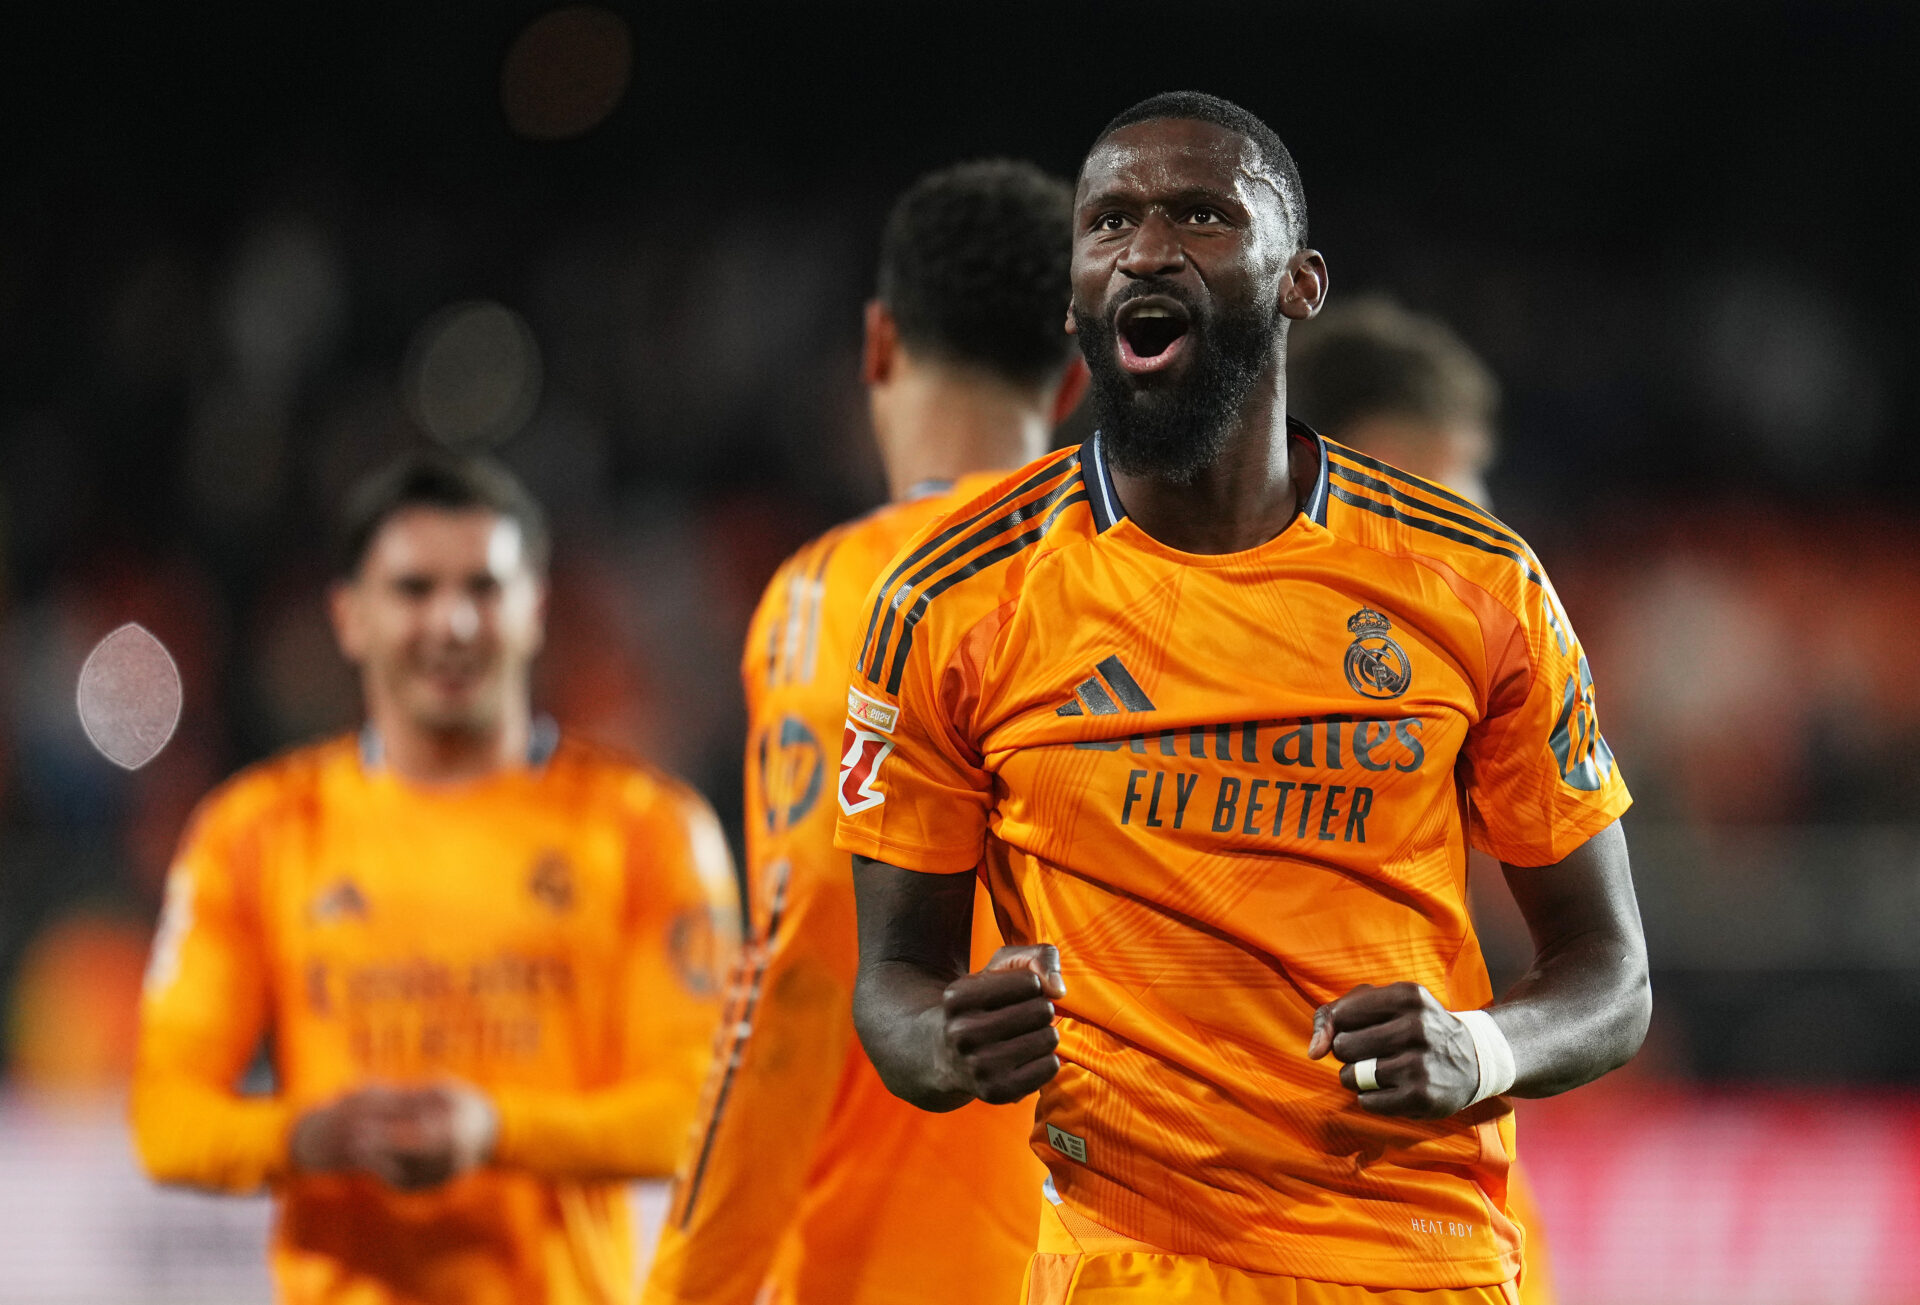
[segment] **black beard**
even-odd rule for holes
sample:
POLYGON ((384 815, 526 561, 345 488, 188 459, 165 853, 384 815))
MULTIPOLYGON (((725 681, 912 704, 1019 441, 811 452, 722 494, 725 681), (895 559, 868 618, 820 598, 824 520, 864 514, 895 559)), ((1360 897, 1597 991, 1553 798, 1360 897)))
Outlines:
POLYGON ((1160 293, 1177 299, 1188 308, 1192 320, 1182 347, 1196 352, 1182 381, 1138 385, 1119 363, 1112 314, 1098 318, 1073 309, 1079 341, 1091 375, 1090 390, 1103 448, 1113 466, 1126 473, 1173 484, 1191 484, 1222 455, 1246 400, 1265 370, 1274 363, 1279 317, 1250 306, 1246 311, 1202 314, 1185 294, 1163 284, 1141 284, 1126 299, 1160 293))

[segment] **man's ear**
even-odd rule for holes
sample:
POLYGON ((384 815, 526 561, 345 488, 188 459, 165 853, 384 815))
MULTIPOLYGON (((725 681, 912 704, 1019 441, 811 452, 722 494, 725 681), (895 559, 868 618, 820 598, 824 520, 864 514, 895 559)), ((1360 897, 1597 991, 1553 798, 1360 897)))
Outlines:
POLYGON ((865 384, 871 387, 888 381, 893 371, 898 350, 898 328, 890 312, 880 300, 874 299, 867 303, 865 313, 862 371, 862 378, 865 384))
POLYGON ((1065 331, 1070 337, 1078 334, 1077 324, 1072 305, 1070 301, 1065 316, 1065 331))
POLYGON ((1286 282, 1282 292, 1281 307, 1282 314, 1292 320, 1303 321, 1315 316, 1324 302, 1328 289, 1328 272, 1324 259, 1318 251, 1303 248, 1289 259, 1286 282))
POLYGON ((358 665, 364 655, 365 642, 355 582, 351 580, 336 580, 328 591, 328 610, 336 641, 343 655, 349 662, 358 665))
POLYGON ((1087 390, 1090 380, 1090 374, 1084 358, 1076 351, 1059 382, 1053 400, 1050 423, 1057 428, 1075 411, 1087 390))

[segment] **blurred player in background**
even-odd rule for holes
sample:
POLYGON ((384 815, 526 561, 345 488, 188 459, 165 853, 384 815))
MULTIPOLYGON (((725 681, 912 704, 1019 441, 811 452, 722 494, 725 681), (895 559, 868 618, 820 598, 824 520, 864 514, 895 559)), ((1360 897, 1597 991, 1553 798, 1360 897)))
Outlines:
MULTIPOLYGON (((883 235, 877 297, 867 308, 864 368, 873 421, 894 503, 809 543, 775 574, 751 624, 742 667, 751 720, 746 786, 752 937, 723 1027, 729 1031, 704 1106, 703 1136, 679 1177, 646 1292, 648 1302, 706 1305, 795 1302, 805 1305, 982 1305, 1013 1300, 1032 1245, 1032 1200, 1044 1175, 1027 1146, 1030 1111, 977 1103, 949 1117, 923 1114, 886 1093, 854 1036, 849 1007, 858 957, 850 859, 832 847, 834 817, 862 794, 835 788, 849 706, 845 669, 866 629, 866 593, 904 539, 1008 468, 1037 457, 1085 383, 1061 324, 1066 305, 1071 194, 1067 186, 1020 162, 964 164, 923 178, 897 201, 883 235)), ((1000 942, 989 909, 978 913, 972 955, 983 961, 1000 942)))
POLYGON ((269 1185, 280 1203, 270 1257, 282 1301, 602 1304, 632 1299, 636 1282, 624 1182, 671 1171, 694 1113, 735 928, 731 863, 712 811, 687 787, 565 736, 530 710, 529 669, 542 640, 548 543, 541 511, 506 472, 486 462, 422 454, 367 481, 351 499, 331 611, 340 646, 360 671, 368 722, 360 734, 300 749, 244 772, 202 803, 173 867, 145 988, 132 1112, 140 1157, 157 1180, 241 1193, 269 1185), (271 1046, 274 1091, 250 1096, 237 1088, 265 1037, 271 1046))
POLYGON ((1514 1135, 1507 1095, 1551 1095, 1623 1064, 1644 1038, 1649 1006, 1644 943, 1618 818, 1631 801, 1597 725, 1590 672, 1564 612, 1525 542, 1459 496, 1321 438, 1289 419, 1284 368, 1288 326, 1316 315, 1327 292, 1327 264, 1308 244, 1304 189, 1281 139, 1246 110, 1208 95, 1177 93, 1145 100, 1107 124, 1084 162, 1076 195, 1071 319, 1092 375, 1098 434, 1009 476, 917 534, 874 590, 854 683, 838 845, 853 853, 861 951, 854 1019, 888 1087, 931 1111, 1040 1093, 1032 1141, 1051 1173, 1028 1301, 1209 1301, 1251 1305, 1500 1305, 1513 1299, 1520 1239, 1505 1209, 1514 1135), (1496 1003, 1466 908, 1468 840, 1498 855, 1536 943, 1533 967, 1496 1003), (984 968, 965 972, 977 873, 984 875, 1010 944, 984 968))
MULTIPOLYGON (((1500 387, 1483 361, 1442 321, 1410 311, 1383 297, 1365 297, 1334 306, 1290 333, 1287 364, 1288 408, 1330 439, 1461 494, 1482 508, 1492 509, 1484 478, 1497 450, 1494 426, 1500 387)), ((1509 1212, 1524 1231, 1523 1267, 1518 1283, 1522 1305, 1554 1305, 1551 1265, 1543 1224, 1524 1163, 1516 1162, 1509 1175, 1509 1212)), ((1477 908, 1499 866, 1476 849, 1468 857, 1477 908)))
POLYGON ((1287 367, 1290 409, 1323 435, 1456 492, 1484 509, 1491 506, 1484 478, 1496 452, 1494 421, 1499 401, 1499 385, 1481 359, 1442 321, 1408 311, 1383 297, 1366 297, 1336 306, 1296 331, 1290 340, 1287 367))

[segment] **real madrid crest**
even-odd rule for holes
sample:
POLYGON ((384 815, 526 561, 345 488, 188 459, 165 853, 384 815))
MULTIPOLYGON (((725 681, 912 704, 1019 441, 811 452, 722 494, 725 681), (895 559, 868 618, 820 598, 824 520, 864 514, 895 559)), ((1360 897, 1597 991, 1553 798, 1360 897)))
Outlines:
POLYGON ((1371 699, 1394 699, 1405 693, 1411 682, 1411 667, 1406 653, 1389 634, 1392 625, 1386 616, 1369 608, 1363 607, 1347 620, 1347 628, 1355 636, 1345 653, 1344 668, 1349 684, 1357 692, 1371 699))
POLYGON ((557 913, 570 910, 574 903, 574 877, 571 865, 563 854, 553 849, 543 852, 535 862, 529 876, 528 888, 532 896, 557 913))

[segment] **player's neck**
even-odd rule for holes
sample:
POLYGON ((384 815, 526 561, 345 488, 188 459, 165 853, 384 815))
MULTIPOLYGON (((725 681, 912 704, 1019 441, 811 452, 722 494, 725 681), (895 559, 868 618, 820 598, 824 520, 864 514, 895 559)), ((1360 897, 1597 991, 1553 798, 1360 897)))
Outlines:
POLYGON ((532 718, 530 704, 523 699, 510 703, 498 721, 486 728, 449 730, 426 727, 394 708, 382 709, 380 704, 370 704, 369 719, 380 743, 380 764, 408 782, 427 787, 451 786, 477 781, 525 763, 532 741, 532 718))
POLYGON ((1112 469, 1114 487, 1129 518, 1151 537, 1179 551, 1209 556, 1253 549, 1278 535, 1292 521, 1304 497, 1296 488, 1285 418, 1285 382, 1276 376, 1258 386, 1247 402, 1222 454, 1190 483, 1176 483, 1112 469))
POLYGON ((892 500, 903 500, 919 485, 954 481, 965 475, 1020 466, 1046 453, 1050 433, 1041 393, 1030 394, 983 377, 933 365, 915 365, 889 381, 885 396, 876 396, 874 414, 892 500))

